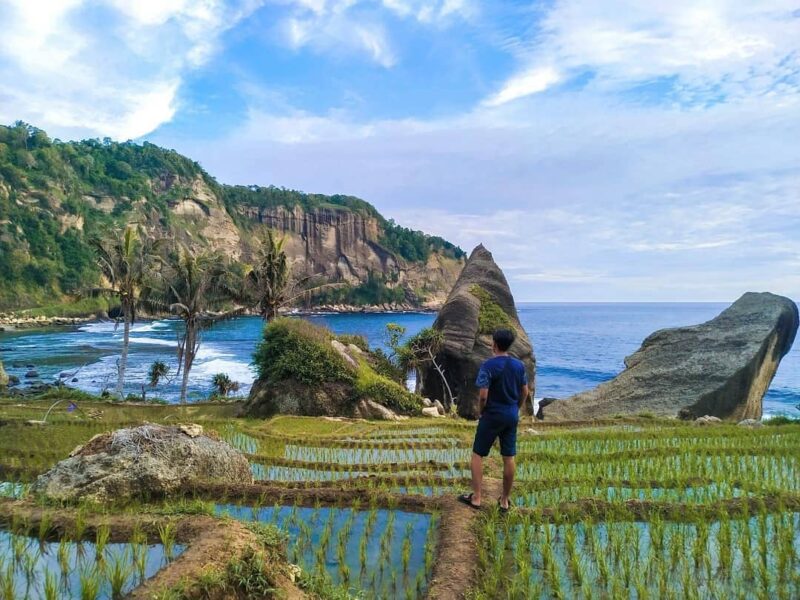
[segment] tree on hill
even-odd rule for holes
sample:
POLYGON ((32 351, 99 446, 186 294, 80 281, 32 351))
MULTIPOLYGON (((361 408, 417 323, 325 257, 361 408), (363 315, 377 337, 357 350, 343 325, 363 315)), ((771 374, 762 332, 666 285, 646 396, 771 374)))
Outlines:
POLYGON ((341 286, 341 283, 329 283, 308 287, 302 287, 312 279, 308 277, 292 283, 288 258, 284 249, 285 238, 276 239, 272 231, 268 229, 262 239, 256 254, 255 264, 248 267, 243 279, 244 289, 243 296, 254 306, 265 322, 272 321, 278 316, 279 309, 290 304, 301 297, 309 296, 324 289, 341 286))
POLYGON ((124 230, 115 232, 106 240, 94 239, 90 242, 95 251, 99 269, 108 284, 88 289, 85 294, 95 297, 101 296, 118 300, 120 304, 120 316, 123 322, 123 342, 118 367, 118 377, 115 393, 122 398, 127 364, 131 327, 135 320, 145 282, 153 267, 159 242, 150 240, 141 236, 137 226, 129 225, 124 230))
POLYGON ((178 374, 182 375, 180 398, 181 405, 186 403, 189 375, 201 343, 202 331, 216 322, 241 314, 244 309, 232 305, 239 297, 236 282, 231 281, 230 270, 221 257, 214 253, 194 252, 186 247, 178 245, 167 256, 153 284, 146 290, 145 299, 146 305, 157 311, 168 311, 180 318, 184 324, 184 330, 178 341, 178 374))

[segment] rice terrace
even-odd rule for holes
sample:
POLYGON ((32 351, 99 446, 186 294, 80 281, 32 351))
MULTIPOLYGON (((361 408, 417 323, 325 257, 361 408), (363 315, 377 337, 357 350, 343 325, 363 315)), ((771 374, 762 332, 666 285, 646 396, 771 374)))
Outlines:
MULTIPOLYGON (((231 405, 139 406, 84 402, 94 417, 54 411, 47 427, 27 426, 52 404, 48 399, 24 404, 3 400, 0 433, 2 449, 2 593, 4 598, 118 597, 147 598, 213 597, 428 598, 671 598, 796 598, 800 593, 800 425, 773 425, 753 429, 732 425, 701 427, 647 418, 612 419, 593 423, 539 423, 519 441, 519 480, 514 509, 506 516, 491 508, 478 513, 454 501, 454 494, 467 485, 471 425, 438 419, 412 419, 398 424, 281 416, 267 421, 233 418, 231 405), (255 483, 198 486, 181 490, 180 496, 132 503, 40 503, 26 491, 35 477, 98 433, 143 423, 193 422, 245 452, 256 476, 255 483), (289 563, 303 569, 296 576, 289 563)), ((499 481, 486 478, 487 497, 496 497, 499 481)))

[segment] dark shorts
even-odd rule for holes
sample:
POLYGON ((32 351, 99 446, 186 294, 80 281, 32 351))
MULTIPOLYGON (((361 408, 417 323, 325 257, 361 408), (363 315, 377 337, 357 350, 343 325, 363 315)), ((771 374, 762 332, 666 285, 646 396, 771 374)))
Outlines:
POLYGON ((516 440, 519 417, 485 413, 479 420, 472 451, 482 457, 486 457, 489 453, 494 441, 499 438, 501 455, 505 457, 516 456, 516 440))

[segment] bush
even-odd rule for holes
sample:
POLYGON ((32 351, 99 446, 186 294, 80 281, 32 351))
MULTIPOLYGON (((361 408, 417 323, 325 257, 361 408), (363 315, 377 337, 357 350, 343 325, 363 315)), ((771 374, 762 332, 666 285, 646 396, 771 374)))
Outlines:
POLYGON ((254 362, 260 378, 273 382, 291 379, 310 385, 332 381, 351 382, 355 381, 355 375, 341 356, 329 345, 333 337, 331 333, 306 321, 284 317, 276 319, 265 327, 263 339, 259 344, 254 355, 254 362))
POLYGON ((473 285, 470 289, 470 293, 480 301, 478 333, 491 335, 496 330, 501 328, 514 329, 513 322, 507 313, 497 304, 489 293, 478 285, 473 285))
POLYGON ((407 390, 404 386, 378 374, 366 364, 361 364, 355 386, 358 399, 369 398, 397 412, 408 414, 420 414, 422 406, 420 398, 407 390))
POLYGON ((360 349, 365 352, 369 352, 370 351, 367 339, 363 335, 347 334, 341 334, 335 337, 337 340, 346 345, 352 344, 360 349))

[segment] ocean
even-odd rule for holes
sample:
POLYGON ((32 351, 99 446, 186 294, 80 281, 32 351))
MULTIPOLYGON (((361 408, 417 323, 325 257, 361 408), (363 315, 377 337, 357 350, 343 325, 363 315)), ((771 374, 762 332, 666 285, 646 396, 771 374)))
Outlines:
MULTIPOLYGON (((564 397, 592 387, 613 377, 624 368, 623 358, 635 351, 646 336, 658 329, 700 323, 713 317, 727 306, 719 303, 521 303, 518 307, 521 322, 533 343, 537 360, 536 397, 564 397)), ((0 355, 9 374, 18 375, 25 385, 28 366, 33 364, 42 381, 53 381, 63 374, 62 379, 70 385, 95 393, 114 388, 117 361, 123 332, 112 323, 90 323, 78 327, 0 333, 0 355)), ((242 384, 240 394, 246 394, 254 378, 251 357, 262 330, 262 321, 255 317, 242 317, 218 324, 204 332, 201 347, 190 377, 190 400, 197 401, 208 397, 214 373, 225 373, 242 384)), ((163 320, 135 324, 131 337, 126 393, 140 394, 150 364, 157 359, 166 362, 175 370, 178 321, 163 320)), ((421 313, 391 314, 328 314, 303 317, 331 328, 335 333, 350 333, 364 335, 372 346, 384 346, 383 332, 387 323, 394 322, 406 327, 408 336, 433 323, 434 315, 421 313)), ((800 346, 799 342, 783 360, 764 401, 764 415, 786 414, 800 417, 800 346)), ((176 402, 179 381, 172 381, 147 394, 176 402)))

